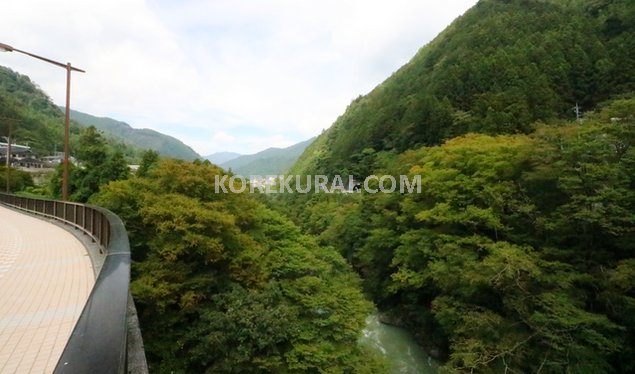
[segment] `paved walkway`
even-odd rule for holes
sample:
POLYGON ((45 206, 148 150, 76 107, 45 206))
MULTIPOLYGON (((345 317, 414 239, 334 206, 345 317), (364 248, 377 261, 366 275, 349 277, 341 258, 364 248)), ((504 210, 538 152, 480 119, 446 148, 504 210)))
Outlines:
POLYGON ((70 233, 55 225, 36 218, 13 211, 0 205, 0 373, 52 373, 94 284, 94 276, 90 259, 84 245, 70 233))

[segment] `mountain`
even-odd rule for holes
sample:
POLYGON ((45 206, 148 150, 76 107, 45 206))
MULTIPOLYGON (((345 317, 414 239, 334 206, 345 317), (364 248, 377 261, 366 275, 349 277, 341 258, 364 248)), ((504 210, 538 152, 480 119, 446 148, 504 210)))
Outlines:
MULTIPOLYGON (((11 124, 14 140, 21 144, 29 144, 34 152, 41 155, 50 154, 56 149, 61 151, 63 143, 64 120, 63 113, 52 103, 47 95, 41 90, 26 76, 20 74, 8 68, 0 66, 0 136, 6 136, 9 131, 9 121, 11 124)), ((75 123, 71 123, 71 140, 75 139, 80 127, 75 123)))
MULTIPOLYGON (((0 66, 0 136, 6 136, 9 131, 9 127, 12 127, 12 139, 19 144, 28 144, 35 155, 40 156, 50 155, 63 149, 64 137, 64 114, 50 99, 28 76, 22 75, 8 68, 0 66)), ((140 150, 125 144, 119 139, 107 137, 107 146, 112 150, 120 151, 130 163, 139 159, 140 150)), ((76 149, 79 134, 83 126, 71 119, 69 137, 71 153, 76 149)))
POLYGON ((252 155, 244 155, 222 163, 219 165, 227 170, 231 169, 233 173, 244 176, 259 175, 263 176, 268 175, 275 175, 287 172, 290 167, 295 163, 298 158, 304 151, 316 138, 314 138, 301 142, 286 148, 270 148, 252 155))
POLYGON ((359 194, 278 194, 268 199, 323 245, 333 245, 362 276, 364 288, 377 304, 381 320, 407 328, 443 364, 439 372, 517 373, 635 373, 635 210, 635 1, 629 0, 481 0, 415 55, 413 59, 368 94, 355 99, 333 125, 309 145, 290 173, 369 176, 359 194), (402 175, 421 189, 393 194, 385 189, 404 187, 402 175), (575 107, 583 108, 581 118, 576 119, 575 107), (399 182, 382 183, 398 176, 399 182))
POLYGON ((241 154, 233 152, 218 152, 205 156, 204 157, 204 158, 217 165, 219 165, 225 162, 227 162, 241 156, 241 154))
POLYGON ((635 90, 635 40, 632 36, 635 28, 635 2, 628 0, 559 1, 517 0, 481 0, 421 50, 405 65, 369 93, 354 100, 341 117, 306 150, 292 171, 300 173, 344 174, 349 171, 359 176, 368 175, 377 152, 399 152, 424 146, 438 145, 447 139, 470 132, 493 134, 530 133, 534 123, 575 119, 574 107, 578 104, 585 111, 592 110, 601 102, 635 90))
MULTIPOLYGON (((13 138, 19 143, 28 144, 36 155, 48 155, 63 148, 64 115, 62 110, 51 101, 47 94, 40 89, 26 76, 20 74, 8 68, 0 66, 0 136, 6 136, 11 121, 13 129, 13 138)), ((128 124, 107 118, 100 118, 76 111, 71 110, 70 136, 71 153, 72 153, 79 134, 83 127, 93 125, 98 129, 105 133, 109 147, 122 152, 130 162, 137 162, 140 156, 140 149, 153 149, 165 156, 189 160, 201 158, 196 152, 175 138, 147 129, 133 129, 128 124)))
POLYGON ((192 160, 201 158, 194 150, 179 140, 171 136, 149 129, 138 129, 132 128, 129 124, 106 117, 98 117, 77 111, 71 109, 71 118, 84 126, 94 126, 99 130, 106 134, 122 140, 126 143, 142 149, 151 149, 156 151, 162 156, 186 160, 192 160))

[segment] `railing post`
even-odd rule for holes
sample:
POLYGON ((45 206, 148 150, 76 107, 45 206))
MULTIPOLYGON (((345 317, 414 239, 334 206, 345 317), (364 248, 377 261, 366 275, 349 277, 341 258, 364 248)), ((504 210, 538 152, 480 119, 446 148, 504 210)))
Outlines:
POLYGON ((91 208, 89 208, 90 216, 90 230, 91 234, 93 232, 94 224, 93 218, 94 216, 94 210, 91 208))
POLYGON ((97 224, 96 229, 97 227, 96 234, 96 238, 98 239, 98 243, 101 244, 101 214, 97 214, 97 218, 96 221, 98 221, 97 224))

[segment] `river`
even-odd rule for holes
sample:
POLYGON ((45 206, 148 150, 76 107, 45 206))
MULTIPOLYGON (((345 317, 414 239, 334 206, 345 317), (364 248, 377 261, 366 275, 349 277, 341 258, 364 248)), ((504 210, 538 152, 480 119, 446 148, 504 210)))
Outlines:
POLYGON ((395 374, 399 373, 416 374, 437 374, 438 370, 438 362, 430 358, 416 342, 411 334, 407 330, 379 322, 377 314, 371 314, 366 321, 366 325, 359 343, 367 345, 375 349, 391 363, 392 369, 390 373, 395 374))

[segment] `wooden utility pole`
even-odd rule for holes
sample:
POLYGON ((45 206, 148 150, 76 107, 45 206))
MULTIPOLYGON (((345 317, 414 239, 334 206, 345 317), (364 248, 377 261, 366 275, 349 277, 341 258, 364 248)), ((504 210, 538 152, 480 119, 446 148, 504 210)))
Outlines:
POLYGON ((6 185, 5 187, 6 193, 10 193, 10 184, 11 152, 11 147, 13 127, 12 128, 13 122, 17 122, 17 120, 12 118, 0 117, 0 120, 5 121, 8 125, 8 133, 6 137, 7 144, 6 155, 6 162, 5 179, 6 185))
POLYGON ((11 160, 10 162, 11 154, 11 146, 12 126, 10 121, 8 125, 9 130, 7 139, 6 168, 5 172, 6 186, 6 193, 10 193, 10 176, 11 160))

